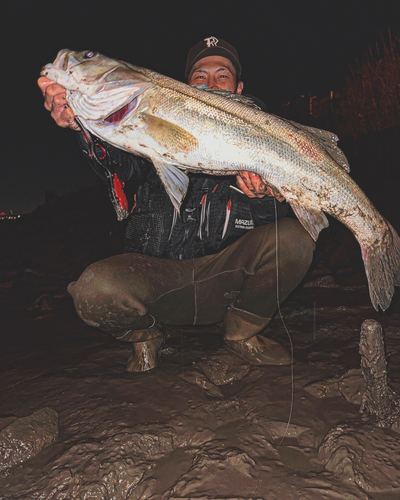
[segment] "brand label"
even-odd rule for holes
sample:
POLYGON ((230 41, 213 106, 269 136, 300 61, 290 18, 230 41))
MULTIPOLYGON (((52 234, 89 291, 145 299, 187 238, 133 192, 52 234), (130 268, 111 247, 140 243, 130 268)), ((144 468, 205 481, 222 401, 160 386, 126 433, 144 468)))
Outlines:
POLYGON ((235 228, 249 230, 254 228, 254 222, 253 220, 239 219, 235 219, 235 228))
POLYGON ((208 47, 212 47, 212 46, 216 47, 218 45, 219 41, 216 37, 208 37, 210 38, 205 38, 204 41, 206 42, 207 46, 208 47))

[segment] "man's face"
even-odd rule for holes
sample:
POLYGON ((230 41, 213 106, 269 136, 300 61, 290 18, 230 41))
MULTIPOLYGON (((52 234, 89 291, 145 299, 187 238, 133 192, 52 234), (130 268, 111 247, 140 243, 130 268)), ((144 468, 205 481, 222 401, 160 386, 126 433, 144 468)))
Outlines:
POLYGON ((241 94, 243 89, 243 82, 237 83, 236 71, 230 60, 221 56, 208 56, 196 62, 191 71, 188 80, 188 84, 198 86, 205 84, 210 88, 215 89, 225 89, 237 94, 241 94))

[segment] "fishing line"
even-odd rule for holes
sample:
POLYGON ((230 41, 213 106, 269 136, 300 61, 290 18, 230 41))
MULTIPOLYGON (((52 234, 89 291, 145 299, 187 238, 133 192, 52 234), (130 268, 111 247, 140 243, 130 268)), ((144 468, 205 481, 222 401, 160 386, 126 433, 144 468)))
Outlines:
POLYGON ((183 343, 183 332, 181 327, 181 374, 183 375, 184 371, 184 367, 183 369, 184 364, 183 343))
POLYGON ((293 344, 291 336, 287 327, 284 321, 280 306, 279 293, 279 270, 278 247, 278 227, 277 204, 275 197, 274 199, 275 221, 276 254, 276 277, 277 307, 281 321, 289 339, 290 344, 291 368, 291 402, 289 416, 286 428, 284 434, 281 439, 277 447, 279 448, 287 434, 291 420, 293 411, 294 403, 294 367, 293 348, 293 344))
MULTIPOLYGON (((278 244, 278 222, 277 211, 276 198, 274 198, 275 224, 276 252, 275 258, 276 262, 276 280, 277 302, 277 307, 281 321, 288 336, 290 344, 291 364, 291 402, 289 416, 286 428, 284 434, 281 439, 277 446, 277 450, 280 447, 287 433, 291 420, 294 404, 294 383, 293 350, 293 345, 290 333, 289 332, 284 321, 282 313, 280 308, 279 293, 279 273, 278 244)), ((262 470, 260 470, 257 481, 255 489, 252 496, 254 497, 258 489, 259 484, 262 470)))

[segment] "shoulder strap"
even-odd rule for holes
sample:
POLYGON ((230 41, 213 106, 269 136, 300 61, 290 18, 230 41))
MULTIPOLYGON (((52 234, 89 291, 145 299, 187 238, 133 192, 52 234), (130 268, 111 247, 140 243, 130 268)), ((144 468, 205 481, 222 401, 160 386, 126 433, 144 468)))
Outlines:
POLYGON ((123 183, 116 173, 112 174, 109 168, 111 161, 107 150, 98 138, 94 138, 90 132, 84 127, 81 121, 78 117, 74 117, 84 135, 89 148, 89 155, 103 171, 107 180, 109 196, 115 210, 118 220, 121 221, 125 219, 129 216, 128 204, 126 196, 123 189, 125 184, 123 183), (96 146, 100 149, 101 153, 99 156, 96 152, 96 146))

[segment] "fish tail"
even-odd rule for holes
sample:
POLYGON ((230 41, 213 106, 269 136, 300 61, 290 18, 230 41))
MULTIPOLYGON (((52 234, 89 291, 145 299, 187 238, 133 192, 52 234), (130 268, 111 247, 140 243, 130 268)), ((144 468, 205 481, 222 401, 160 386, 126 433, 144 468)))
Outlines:
POLYGON ((375 309, 378 311, 380 307, 384 311, 389 307, 395 290, 394 286, 400 286, 400 237, 390 223, 386 221, 387 226, 387 230, 379 245, 372 247, 367 247, 361 243, 362 255, 369 286, 369 290, 371 301, 375 309))

